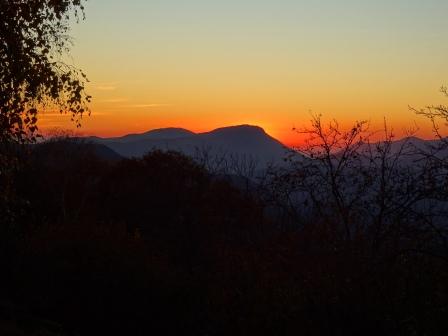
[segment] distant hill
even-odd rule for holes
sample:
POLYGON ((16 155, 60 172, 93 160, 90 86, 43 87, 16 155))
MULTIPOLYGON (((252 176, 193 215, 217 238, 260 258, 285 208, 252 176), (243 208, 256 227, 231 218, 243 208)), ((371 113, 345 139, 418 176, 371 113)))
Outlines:
MULTIPOLYGON (((399 160, 397 162, 404 165, 410 165, 419 162, 425 162, 421 160, 430 155, 442 159, 448 158, 448 148, 444 145, 442 141, 438 139, 434 140, 426 140, 413 136, 411 137, 406 137, 392 142, 388 151, 388 155, 391 159, 395 157, 399 160)), ((385 142, 376 142, 378 143, 364 144, 359 148, 358 152, 368 156, 370 152, 374 155, 378 155, 378 149, 385 150, 385 142)))
POLYGON ((164 128, 158 129, 151 130, 147 132, 139 134, 130 134, 120 137, 105 138, 93 137, 87 138, 96 142, 104 142, 102 143, 111 142, 128 143, 136 141, 147 140, 173 139, 182 138, 195 135, 196 134, 186 129, 180 128, 164 128))
POLYGON ((84 154, 93 154, 98 158, 107 161, 118 161, 124 158, 123 157, 104 144, 86 141, 73 141, 73 139, 62 139, 58 141, 51 141, 33 145, 34 151, 39 154, 48 156, 48 160, 52 160, 56 157, 66 153, 65 155, 70 156, 84 154))
MULTIPOLYGON (((174 150, 195 158, 224 158, 249 162, 256 162, 257 168, 263 168, 268 164, 283 165, 285 156, 292 151, 280 142, 265 132, 261 127, 250 125, 234 126, 219 128, 209 132, 197 133, 181 128, 165 128, 152 130, 139 134, 131 134, 120 137, 103 138, 97 137, 82 138, 96 146, 95 151, 104 158, 115 159, 122 157, 140 157, 153 150, 174 150)), ((439 158, 448 157, 448 149, 438 149, 441 140, 426 140, 415 137, 406 137, 392 142, 389 155, 393 156, 401 152, 399 161, 406 165, 415 163, 423 158, 422 152, 435 154, 439 158)), ((361 146, 360 152, 376 151, 376 147, 382 143, 370 143, 361 146)))
POLYGON ((255 160, 260 167, 270 163, 280 164, 289 149, 280 142, 269 135, 260 127, 248 125, 241 125, 229 127, 219 128, 209 132, 197 134, 181 128, 171 128, 159 129, 140 134, 132 134, 121 137, 111 138, 105 138, 91 137, 87 139, 94 143, 105 145, 123 157, 140 157, 152 150, 174 150, 194 157, 207 155, 210 156, 229 156, 255 160))
POLYGON ((96 155, 98 157, 101 159, 108 161, 117 161, 123 159, 123 157, 117 153, 107 146, 106 145, 98 144, 91 144, 91 149, 96 155))

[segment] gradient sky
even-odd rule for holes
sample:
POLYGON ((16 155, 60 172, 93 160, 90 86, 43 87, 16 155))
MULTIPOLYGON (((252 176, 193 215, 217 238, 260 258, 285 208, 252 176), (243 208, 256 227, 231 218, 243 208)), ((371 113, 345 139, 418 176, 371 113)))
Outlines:
MULTIPOLYGON (((418 107, 446 102, 438 90, 444 84, 448 84, 448 46, 446 39, 448 28, 448 0, 312 0, 228 0, 224 1, 204 0, 89 0, 86 7, 87 20, 73 27, 74 44, 71 62, 85 70, 90 80, 89 93, 93 95, 92 116, 84 119, 81 133, 108 136, 172 126, 184 127, 196 131, 206 131, 217 127, 245 123, 260 125, 272 135, 287 143, 294 142, 292 127, 305 126, 310 118, 310 112, 323 114, 325 118, 337 118, 344 126, 356 120, 366 119, 379 126, 385 116, 398 134, 417 123, 423 136, 429 135, 428 123, 408 110, 409 105, 418 107)), ((48 112, 43 116, 41 125, 45 130, 54 127, 73 128, 68 119, 48 112)))

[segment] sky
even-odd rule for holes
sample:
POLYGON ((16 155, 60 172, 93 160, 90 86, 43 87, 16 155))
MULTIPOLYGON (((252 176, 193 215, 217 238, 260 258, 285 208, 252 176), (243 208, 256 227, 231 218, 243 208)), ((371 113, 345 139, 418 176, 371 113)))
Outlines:
MULTIPOLYGON (((406 129, 418 127, 420 136, 430 137, 430 126, 427 121, 410 111, 409 106, 420 107, 448 102, 439 92, 440 87, 448 83, 448 44, 446 40, 448 29, 448 1, 444 0, 293 0, 152 0, 89 0, 86 5, 86 20, 73 26, 71 33, 74 43, 69 61, 84 70, 90 79, 88 91, 93 97, 91 117, 83 117, 82 128, 76 132, 86 135, 113 136, 165 127, 182 127, 198 132, 208 131, 218 127, 241 124, 259 125, 273 136, 288 144, 293 144, 296 138, 293 129, 308 126, 311 114, 322 114, 325 119, 336 119, 346 128, 356 120, 369 120, 373 128, 381 126, 385 117, 398 136, 406 129)), ((42 114, 41 129, 48 130, 54 128, 75 129, 69 118, 47 112, 42 114)))

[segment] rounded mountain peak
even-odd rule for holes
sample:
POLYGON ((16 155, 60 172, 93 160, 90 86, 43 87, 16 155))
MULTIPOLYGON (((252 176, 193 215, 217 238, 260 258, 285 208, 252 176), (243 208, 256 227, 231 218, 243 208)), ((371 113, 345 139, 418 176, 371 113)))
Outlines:
POLYGON ((258 134, 265 135, 266 133, 263 128, 262 128, 258 126, 246 124, 241 124, 243 125, 239 125, 226 127, 219 128, 212 131, 210 133, 231 134, 258 134))

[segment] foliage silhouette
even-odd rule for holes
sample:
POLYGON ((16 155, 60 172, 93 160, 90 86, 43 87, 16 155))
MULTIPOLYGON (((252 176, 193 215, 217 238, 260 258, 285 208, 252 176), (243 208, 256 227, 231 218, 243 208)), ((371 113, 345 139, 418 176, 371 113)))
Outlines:
MULTIPOLYGON (((8 313, 0 316, 0 328, 13 324, 22 329, 35 322, 36 333, 49 328, 43 321, 49 320, 63 332, 83 335, 116 334, 142 335, 168 333, 223 335, 291 335, 300 334, 314 335, 443 334, 446 330, 446 311, 448 274, 445 262, 426 253, 405 252, 392 243, 372 254, 372 241, 369 231, 342 239, 332 228, 340 220, 338 215, 325 216, 325 212, 293 226, 285 226, 266 211, 269 205, 256 194, 237 189, 224 180, 212 175, 193 160, 175 152, 153 152, 140 159, 105 161, 97 156, 92 147, 75 140, 63 139, 33 146, 21 170, 16 172, 13 181, 19 195, 27 201, 17 219, 20 229, 9 245, 2 245, 0 264, 3 275, 0 285, 8 290, 0 295, 0 309, 8 313)), ((398 236, 422 242, 422 236, 409 234, 404 226, 398 236)), ((328 215, 336 210, 329 205, 328 215)))
POLYGON ((78 122, 84 113, 88 112, 87 105, 91 97, 85 93, 85 85, 86 77, 84 73, 74 67, 63 62, 63 56, 69 49, 71 41, 68 35, 70 21, 72 16, 78 19, 83 17, 83 9, 82 0, 0 0, 0 81, 0 144, 11 141, 34 140, 37 130, 37 121, 39 108, 53 106, 61 112, 68 112, 72 114, 72 118, 78 122))

